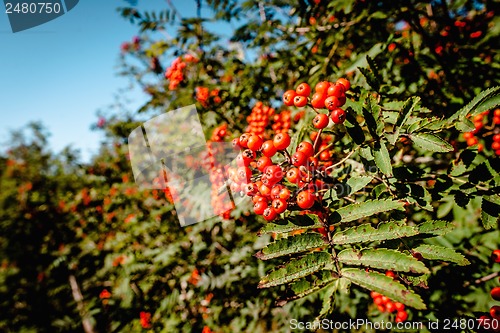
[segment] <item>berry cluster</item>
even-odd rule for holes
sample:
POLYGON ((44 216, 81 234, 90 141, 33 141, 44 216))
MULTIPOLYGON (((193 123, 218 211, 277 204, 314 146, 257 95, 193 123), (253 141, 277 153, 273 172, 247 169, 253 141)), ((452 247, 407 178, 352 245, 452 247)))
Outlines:
POLYGON ((178 57, 172 62, 170 67, 166 69, 165 76, 166 79, 170 80, 169 85, 169 90, 175 90, 180 83, 184 80, 184 70, 189 62, 197 62, 197 60, 192 54, 187 54, 181 57, 178 57))
POLYGON ((219 95, 220 91, 219 89, 215 89, 211 91, 206 87, 196 87, 195 91, 196 93, 196 99, 203 105, 201 106, 207 107, 209 104, 209 98, 211 98, 211 102, 217 104, 221 102, 221 99, 219 95))
POLYGON ((500 156, 500 128, 496 125, 500 125, 500 109, 494 110, 491 120, 489 117, 490 111, 488 110, 474 116, 473 121, 475 129, 473 131, 464 133, 463 136, 466 142, 467 146, 477 146, 478 151, 483 151, 484 148, 489 146, 494 151, 495 155, 500 156))
POLYGON ((245 132, 247 132, 263 136, 265 129, 269 122, 270 117, 274 115, 275 109, 264 104, 259 100, 252 109, 251 114, 246 118, 248 125, 245 132))
POLYGON ((291 111, 287 110, 285 110, 280 113, 273 116, 273 120, 272 129, 274 133, 280 133, 285 132, 286 134, 289 130, 291 126, 291 111))
MULTIPOLYGON (((327 140, 321 140, 321 133, 317 132, 311 142, 303 141, 298 144, 295 151, 289 153, 287 149, 292 141, 289 135, 285 130, 275 134, 273 139, 265 140, 263 134, 269 118, 275 111, 258 102, 247 119, 250 125, 245 133, 233 140, 233 148, 242 150, 237 159, 237 168, 229 168, 228 177, 231 183, 231 191, 236 192, 241 191, 252 197, 255 213, 262 216, 268 221, 272 221, 280 214, 288 210, 310 210, 322 196, 320 189, 324 188, 326 175, 330 172, 327 168, 332 165, 330 147, 327 140), (279 160, 280 155, 284 158, 279 160)), ((351 86, 346 79, 339 79, 336 83, 320 82, 316 87, 316 93, 324 92, 326 101, 330 96, 338 100, 337 95, 344 100, 331 110, 331 116, 335 123, 341 123, 345 118, 345 113, 339 106, 345 103, 345 91, 351 86), (338 109, 342 112, 342 116, 334 111, 338 109)), ((295 100, 297 96, 306 100, 310 93, 310 86, 306 83, 301 83, 293 93, 289 91, 285 93, 283 99, 286 103, 292 94, 295 100)), ((290 115, 287 111, 282 117, 289 123, 290 115)), ((323 114, 327 119, 328 125, 328 116, 323 114)))
POLYGON ((137 36, 135 36, 132 40, 132 42, 125 42, 121 44, 121 49, 122 53, 128 52, 131 51, 136 51, 140 50, 140 45, 141 41, 139 37, 137 36))
MULTIPOLYGON (((392 313, 396 312, 395 322, 402 322, 406 321, 408 317, 408 313, 405 309, 405 305, 399 302, 393 302, 387 297, 377 292, 373 291, 369 294, 372 298, 374 303, 377 307, 380 312, 392 313)), ((396 274, 392 271, 386 271, 385 275, 391 277, 396 280, 396 274)))
MULTIPOLYGON (((500 332, 500 305, 495 305, 490 308, 489 314, 482 315, 479 319, 480 325, 489 330, 487 331, 494 332, 500 332)), ((491 297, 496 301, 500 301, 500 287, 494 287, 490 292, 491 297)), ((498 249, 493 251, 491 257, 492 261, 496 263, 500 263, 500 249, 498 249)))
POLYGON ((207 153, 203 156, 204 162, 203 164, 208 171, 211 183, 211 205, 215 214, 220 216, 224 219, 229 219, 231 211, 235 208, 234 204, 230 199, 227 191, 220 191, 221 188, 225 188, 225 181, 226 181, 223 169, 224 166, 217 160, 216 156, 223 153, 220 146, 215 146, 211 143, 218 142, 222 142, 227 135, 227 124, 223 124, 213 130, 211 138, 207 143, 207 153))
POLYGON ((346 103, 346 97, 345 93, 350 87, 349 81, 343 78, 339 78, 336 82, 323 81, 316 84, 314 94, 310 98, 311 88, 308 83, 302 83, 297 86, 295 90, 288 90, 283 95, 283 101, 286 106, 294 106, 301 108, 309 105, 318 113, 313 122, 314 126, 319 129, 325 128, 329 123, 329 119, 330 117, 335 124, 340 124, 344 122, 346 115, 345 111, 341 107, 346 103), (317 109, 326 109, 329 111, 329 115, 317 112, 317 109))

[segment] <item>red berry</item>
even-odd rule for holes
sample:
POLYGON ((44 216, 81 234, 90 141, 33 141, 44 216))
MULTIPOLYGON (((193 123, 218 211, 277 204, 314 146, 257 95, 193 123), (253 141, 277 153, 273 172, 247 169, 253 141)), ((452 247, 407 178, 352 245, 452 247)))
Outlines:
POLYGON ((404 304, 399 302, 395 302, 394 305, 394 306, 397 312, 398 311, 403 311, 405 309, 405 305, 404 304))
POLYGON ((334 83, 328 88, 327 93, 328 96, 334 96, 338 98, 340 98, 345 92, 345 88, 342 84, 336 83, 334 83))
POLYGON ((267 197, 270 195, 272 187, 267 185, 263 183, 259 187, 259 191, 262 196, 267 197))
POLYGON ((262 215, 267 221, 271 221, 275 219, 277 216, 277 214, 275 210, 271 207, 267 207, 264 211, 262 215))
POLYGON ((490 308, 490 314, 493 319, 495 319, 500 320, 500 306, 496 305, 495 305, 490 308))
POLYGON ((285 187, 281 189, 278 196, 280 196, 278 197, 284 200, 288 200, 290 198, 291 194, 288 188, 285 187))
POLYGON ((467 132, 463 134, 464 139, 467 140, 474 137, 474 133, 470 132, 467 132))
POLYGON ((269 207, 268 206, 267 202, 263 201, 258 201, 260 202, 256 202, 253 207, 255 214, 260 215, 262 215, 263 214, 265 209, 269 207))
POLYGON ((301 166, 305 164, 307 160, 308 156, 307 156, 303 153, 299 151, 296 151, 292 156, 292 161, 291 161, 294 166, 301 166))
POLYGON ((294 99, 297 94, 296 93, 294 90, 287 90, 283 95, 283 101, 286 106, 293 106, 294 104, 294 99))
POLYGON ((265 156, 261 156, 257 161, 256 165, 258 170, 262 172, 269 166, 273 164, 272 160, 269 157, 265 156))
POLYGON ((494 115, 495 117, 500 116, 500 109, 495 109, 494 111, 494 115))
POLYGON ((297 147, 296 151, 304 153, 307 157, 310 157, 314 155, 314 149, 313 145, 309 142, 305 141, 302 141, 297 147))
POLYGON ((298 85, 295 91, 297 94, 298 95, 302 96, 307 97, 309 96, 311 92, 311 88, 310 88, 309 84, 305 83, 302 83, 298 85))
POLYGON ((402 322, 406 321, 408 317, 408 313, 407 312, 403 310, 404 311, 399 311, 397 312, 395 321, 398 322, 402 322))
POLYGON ((284 186, 280 184, 277 184, 273 186, 271 192, 271 197, 274 199, 279 198, 279 194, 282 189, 284 188, 284 186))
POLYGON ((273 184, 282 180, 283 176, 283 171, 280 165, 272 165, 268 167, 267 167, 264 172, 264 176, 273 184))
POLYGON ((296 95, 293 101, 295 106, 298 107, 305 107, 303 106, 307 105, 307 97, 302 96, 298 95, 296 95))
POLYGON ((491 291, 490 293, 492 298, 497 301, 500 301, 500 287, 494 287, 491 291))
POLYGON ((320 93, 326 95, 327 91, 330 86, 330 82, 326 81, 322 81, 322 82, 317 83, 315 87, 315 91, 316 93, 320 93))
POLYGON ((238 138, 236 138, 232 140, 232 145, 235 150, 240 150, 241 148, 240 143, 240 139, 238 138))
POLYGON ((332 111, 339 107, 341 103, 340 102, 338 98, 334 96, 331 96, 325 99, 325 106, 328 110, 332 111))
POLYGON ((493 118, 493 123, 496 125, 500 124, 500 116, 496 116, 496 114, 493 118))
POLYGON ((242 166, 244 167, 238 167, 237 173, 238 179, 241 181, 249 182, 250 178, 252 174, 251 170, 247 167, 242 166))
POLYGON ((248 139, 247 144, 248 148, 254 151, 258 151, 261 147, 264 141, 263 140, 260 136, 256 134, 252 134, 248 139))
POLYGON ((493 251, 491 257, 492 261, 494 261, 496 263, 500 263, 500 249, 498 249, 493 251))
POLYGON ((318 129, 322 129, 328 126, 329 120, 327 115, 325 114, 317 114, 313 120, 313 126, 318 129))
POLYGON ((478 143, 478 139, 475 137, 471 138, 467 140, 467 145, 469 146, 473 146, 477 144, 478 143))
POLYGON ((289 169, 286 174, 286 179, 291 183, 292 183, 296 184, 299 180, 299 178, 300 174, 299 169, 294 167, 294 168, 289 169))
POLYGON ((335 82, 341 84, 344 86, 345 90, 346 91, 350 89, 350 83, 347 79, 343 78, 340 78, 335 82))
POLYGON ((389 270, 385 272, 385 275, 394 279, 396 278, 396 276, 394 272, 393 271, 389 271, 389 270))
POLYGON ((244 165, 247 166, 255 159, 256 155, 256 154, 253 150, 249 149, 245 149, 241 154, 243 158, 244 162, 244 165))
POLYGON ((496 142, 500 142, 500 134, 495 134, 493 137, 493 141, 496 142))
POLYGON ((308 209, 312 207, 316 198, 314 194, 309 191, 305 190, 307 191, 301 191, 297 196, 297 203, 300 208, 304 209, 308 209))
POLYGON ((273 141, 274 145, 278 150, 282 150, 286 149, 289 145, 291 141, 291 140, 290 136, 286 133, 279 133, 274 137, 273 141))
POLYGON ((326 150, 320 153, 319 158, 322 161, 327 161, 331 159, 331 155, 330 151, 326 150))
POLYGON ((396 310, 395 306, 393 302, 388 302, 386 305, 386 311, 390 313, 395 312, 393 311, 397 311, 396 310))
POLYGON ((287 208, 287 201, 279 198, 272 200, 272 207, 278 215, 284 212, 287 208))
POLYGON ((240 136, 239 141, 239 143, 241 147, 246 148, 248 148, 247 144, 248 142, 248 140, 251 135, 250 133, 244 133, 240 136))
POLYGON ((324 108, 325 106, 325 101, 326 97, 327 97, 325 93, 316 92, 312 97, 311 100, 311 105, 315 108, 324 108))
POLYGON ((274 156, 276 154, 277 150, 272 140, 268 140, 264 142, 261 147, 263 155, 270 157, 274 156))
POLYGON ((249 183, 244 187, 244 191, 247 196, 252 196, 252 197, 256 194, 258 190, 255 184, 253 183, 249 183))
POLYGON ((345 121, 346 117, 346 114, 344 110, 340 108, 335 108, 331 113, 331 118, 335 124, 341 124, 345 121))
POLYGON ((500 142, 496 142, 496 141, 492 143, 491 148, 494 150, 499 150, 500 148, 500 142))

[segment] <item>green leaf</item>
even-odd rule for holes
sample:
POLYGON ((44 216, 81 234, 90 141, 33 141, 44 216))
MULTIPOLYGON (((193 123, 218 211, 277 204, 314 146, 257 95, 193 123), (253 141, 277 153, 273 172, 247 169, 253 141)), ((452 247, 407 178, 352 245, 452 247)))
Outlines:
POLYGON ((378 92, 380 88, 380 82, 371 70, 367 69, 368 68, 358 67, 359 71, 362 73, 366 80, 366 81, 370 87, 374 90, 378 92))
POLYGON ((348 265, 361 265, 379 269, 397 271, 408 272, 420 274, 427 274, 431 272, 428 269, 424 264, 413 257, 413 256, 405 254, 395 250, 386 249, 380 248, 382 249, 365 249, 361 250, 351 249, 345 249, 338 254, 338 260, 342 263, 348 265))
POLYGON ((407 99, 404 104, 399 115, 396 125, 397 128, 403 127, 411 114, 420 101, 420 97, 412 97, 408 99, 407 99))
POLYGON ((489 229, 493 228, 499 224, 500 218, 500 195, 493 195, 491 196, 484 196, 482 199, 481 210, 482 208, 481 216, 483 225, 485 229, 489 229))
POLYGON ((423 244, 413 249, 415 251, 421 254, 425 259, 432 260, 436 260, 447 261, 456 263, 461 266, 469 265, 470 263, 463 255, 457 252, 450 248, 434 245, 423 244))
POLYGON ((334 284, 330 284, 326 289, 325 287, 325 292, 322 296, 323 301, 322 308, 319 315, 318 314, 318 319, 327 315, 330 314, 334 304, 334 299, 335 293, 337 289, 337 283, 332 283, 334 284))
POLYGON ((424 234, 443 235, 453 230, 455 227, 453 223, 442 220, 432 220, 424 222, 418 225, 418 233, 420 234, 424 234))
POLYGON ((365 119, 368 129, 371 135, 374 139, 378 139, 382 133, 384 129, 384 124, 380 107, 373 96, 370 96, 366 101, 366 107, 363 108, 363 115, 365 119))
MULTIPOLYGON (((478 106, 482 103, 486 101, 490 98, 497 96, 500 90, 500 86, 496 86, 483 91, 478 95, 471 101, 448 119, 448 123, 452 124, 458 119, 463 119, 472 111, 478 106)), ((477 114, 481 112, 480 110, 477 114)))
POLYGON ((258 233, 258 235, 266 234, 271 233, 275 233, 279 234, 286 233, 302 229, 306 229, 319 228, 323 226, 317 215, 311 214, 304 215, 293 215, 288 217, 283 220, 274 221, 271 223, 267 223, 258 233))
POLYGON ((366 187, 374 178, 370 176, 352 176, 346 181, 335 186, 335 190, 332 190, 331 198, 334 200, 338 200, 339 198, 351 195, 366 187))
POLYGON ((355 284, 368 290, 377 292, 386 296, 392 300, 420 310, 426 309, 426 305, 422 301, 421 297, 410 290, 406 289, 403 285, 389 277, 377 272, 368 272, 356 268, 342 269, 342 277, 347 278, 355 284))
POLYGON ((295 259, 290 261, 280 268, 263 277, 259 283, 258 288, 267 288, 280 285, 285 284, 298 279, 309 275, 320 270, 333 261, 329 253, 323 252, 315 252, 306 255, 299 259, 295 259))
POLYGON ((309 128, 310 122, 307 115, 311 113, 306 113, 306 114, 300 121, 298 125, 299 130, 293 135, 291 139, 291 143, 288 150, 289 152, 293 153, 297 150, 296 149, 300 142, 302 142, 305 135, 309 130, 309 128))
POLYGON ((391 176, 392 174, 392 169, 391 160, 386 144, 382 141, 378 141, 374 143, 373 154, 375 162, 375 163, 381 172, 385 174, 387 176, 391 176))
POLYGON ((347 244, 358 243, 387 240, 413 236, 418 234, 417 228, 394 222, 381 222, 376 229, 370 224, 363 224, 358 226, 352 227, 334 234, 332 240, 333 244, 347 244))
POLYGON ((427 133, 415 133, 408 136, 413 141, 415 145, 423 149, 435 152, 448 152, 453 151, 453 146, 444 140, 437 136, 433 134, 427 133))
POLYGON ((474 123, 470 120, 467 118, 462 119, 464 120, 458 121, 454 124, 456 125, 454 125, 457 130, 461 132, 469 132, 474 130, 475 128, 474 123))
POLYGON ((344 123, 347 133, 352 139, 356 144, 360 145, 364 143, 365 139, 364 131, 358 123, 355 117, 350 111, 353 108, 349 107, 346 110, 346 120, 344 123))
POLYGON ((334 222, 348 222, 356 220, 370 216, 376 214, 383 212, 389 211, 395 209, 402 209, 404 205, 404 202, 390 200, 389 198, 385 200, 370 200, 360 203, 351 204, 343 207, 339 209, 332 214, 332 218, 334 222))
POLYGON ((305 233, 281 239, 269 244, 255 255, 259 259, 266 260, 283 256, 291 254, 298 253, 321 247, 328 245, 323 238, 321 234, 315 233, 305 233))
POLYGON ((282 306, 290 301, 305 297, 306 296, 318 291, 330 285, 339 278, 338 277, 337 274, 330 270, 321 270, 311 275, 294 281, 291 285, 291 290, 293 291, 293 295, 284 296, 276 301, 277 306, 282 306))

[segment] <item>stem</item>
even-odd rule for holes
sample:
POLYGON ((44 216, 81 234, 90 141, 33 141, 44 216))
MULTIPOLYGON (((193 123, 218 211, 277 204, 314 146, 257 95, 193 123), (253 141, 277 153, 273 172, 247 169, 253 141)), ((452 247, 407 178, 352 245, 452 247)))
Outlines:
POLYGON ((350 151, 348 155, 338 162, 332 165, 325 169, 325 171, 332 169, 342 164, 347 160, 348 160, 350 156, 355 153, 356 149, 354 150, 350 151))
POLYGON ((75 276, 72 273, 69 277, 69 282, 71 287, 73 299, 74 299, 77 305, 77 308, 81 318, 83 328, 86 333, 95 333, 91 322, 88 316, 85 312, 83 300, 83 297, 75 276))
POLYGON ((329 149, 335 144, 331 143, 328 145, 323 149, 317 152, 314 156, 316 158, 324 151, 329 149))
MULTIPOLYGON (((500 276, 500 272, 495 272, 475 280, 474 283, 475 284, 480 284, 484 282, 488 281, 497 277, 498 276, 500 276)), ((464 287, 466 287, 472 284, 471 282, 467 281, 468 282, 464 283, 464 287)))
POLYGON ((318 132, 317 137, 315 139, 313 146, 314 151, 316 151, 317 145, 318 143, 323 130, 324 129, 320 129, 318 132))

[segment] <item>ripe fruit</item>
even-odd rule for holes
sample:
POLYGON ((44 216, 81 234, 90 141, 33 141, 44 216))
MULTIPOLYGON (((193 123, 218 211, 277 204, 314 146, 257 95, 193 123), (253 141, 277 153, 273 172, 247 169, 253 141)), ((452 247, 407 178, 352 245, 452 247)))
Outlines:
POLYGON ((496 305, 490 308, 490 315, 495 319, 500 320, 500 306, 496 305))
POLYGON ((262 215, 263 214, 265 209, 268 208, 268 205, 266 201, 259 201, 255 203, 253 207, 255 214, 260 215, 262 215))
POLYGON ((500 148, 500 142, 493 142, 491 146, 492 149, 495 150, 499 150, 500 148))
POLYGON ((292 168, 288 170, 286 174, 286 179, 291 183, 297 183, 299 180, 299 174, 300 176, 299 169, 297 168, 292 168))
POLYGON ((294 99, 297 94, 294 90, 287 90, 283 95, 283 101, 286 106, 293 106, 294 104, 294 99))
POLYGON ((261 147, 264 141, 263 140, 260 136, 256 134, 252 134, 249 138, 247 142, 247 144, 248 148, 254 151, 258 151, 261 147))
POLYGON ((287 204, 286 200, 279 198, 272 200, 272 207, 277 214, 280 214, 284 212, 287 208, 287 204))
POLYGON ((330 86, 330 82, 326 81, 322 81, 318 83, 317 83, 315 87, 315 92, 318 93, 325 94, 326 96, 327 91, 330 86))
POLYGON ((463 134, 464 138, 465 139, 467 140, 474 137, 474 134, 471 132, 467 132, 463 134))
POLYGON ((297 203, 300 208, 304 209, 308 209, 312 207, 316 198, 314 194, 309 191, 305 190, 307 191, 301 191, 297 196, 297 203))
POLYGON ((500 287, 496 287, 492 289, 490 293, 492 298, 497 301, 500 301, 500 287))
POLYGON ((350 89, 350 83, 347 79, 343 78, 340 78, 335 82, 341 84, 344 86, 345 90, 346 91, 350 89))
POLYGON ((492 251, 491 259, 496 263, 500 263, 500 249, 499 249, 492 251))
POLYGON ((261 147, 263 155, 270 157, 274 156, 276 154, 277 150, 272 140, 268 140, 264 142, 261 147))
POLYGON ((311 105, 315 108, 324 108, 325 106, 325 101, 326 97, 327 97, 325 93, 321 92, 317 92, 312 96, 311 101, 311 105))
POLYGON ((327 91, 327 95, 330 96, 336 96, 334 97, 340 98, 345 92, 345 88, 342 84, 336 83, 335 83, 329 87, 327 91))
POLYGON ((325 114, 317 114, 313 120, 313 126, 318 129, 321 129, 326 128, 329 122, 328 116, 325 114))
POLYGON ((264 211, 262 215, 267 221, 271 221, 275 219, 277 216, 277 214, 275 210, 271 207, 267 207, 264 211))
POLYGON ((286 133, 280 133, 274 136, 273 143, 277 150, 283 150, 287 148, 290 144, 291 140, 290 136, 286 133))
POLYGON ((305 83, 302 83, 298 85, 295 91, 297 94, 298 95, 302 96, 307 97, 309 96, 311 92, 311 88, 310 88, 309 84, 305 83))
POLYGON ((303 153, 299 151, 296 151, 292 156, 292 161, 291 161, 294 166, 301 166, 305 164, 307 160, 308 156, 307 156, 303 153))
POLYGON ((288 188, 284 187, 280 190, 278 197, 284 200, 288 200, 290 198, 291 194, 288 188))
POLYGON ((325 102, 325 106, 328 110, 332 111, 340 106, 341 104, 338 98, 334 96, 329 96, 331 97, 326 98, 324 104, 325 102))
POLYGON ((249 133, 244 133, 240 136, 239 141, 240 146, 244 148, 248 148, 247 144, 248 142, 248 140, 251 134, 249 133))
POLYGON ((257 161, 256 165, 258 170, 262 172, 269 166, 273 164, 272 160, 269 157, 265 156, 261 156, 257 161))
POLYGON ((404 311, 399 311, 397 312, 395 321, 398 322, 403 322, 408 319, 408 314, 407 312, 403 310, 404 311))
POLYGON ((340 108, 335 108, 331 113, 331 118, 335 124, 341 124, 345 121, 346 117, 346 114, 344 110, 340 108))
POLYGON ((307 157, 310 157, 314 155, 314 148, 312 144, 306 141, 302 141, 297 147, 296 151, 304 153, 307 157))
POLYGON ((303 106, 307 105, 307 97, 298 95, 296 95, 293 100, 293 104, 297 107, 305 107, 303 106))
POLYGON ((493 141, 496 142, 500 142, 500 134, 495 134, 493 137, 493 141))

